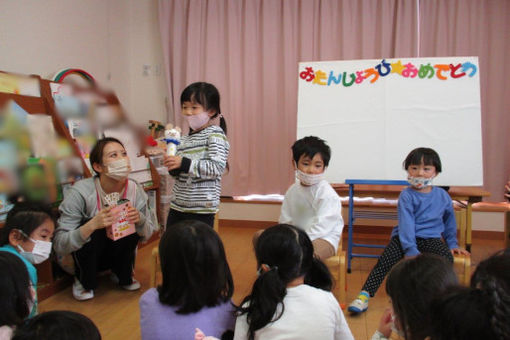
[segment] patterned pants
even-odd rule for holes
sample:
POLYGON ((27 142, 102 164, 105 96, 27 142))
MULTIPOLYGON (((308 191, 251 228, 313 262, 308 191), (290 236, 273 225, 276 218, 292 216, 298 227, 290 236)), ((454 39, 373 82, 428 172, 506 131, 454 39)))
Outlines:
MULTIPOLYGON (((362 289, 366 291, 373 297, 391 268, 403 258, 405 254, 403 250, 398 235, 391 238, 390 243, 389 243, 379 258, 377 263, 370 273, 362 289)), ((421 253, 431 253, 439 255, 446 258, 453 264, 453 257, 447 245, 440 238, 427 239, 417 238, 416 241, 418 249, 421 253)))

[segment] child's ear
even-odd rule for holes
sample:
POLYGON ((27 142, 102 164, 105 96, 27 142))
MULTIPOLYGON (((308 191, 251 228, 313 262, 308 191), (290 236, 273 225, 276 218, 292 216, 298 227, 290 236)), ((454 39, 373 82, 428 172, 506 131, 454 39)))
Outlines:
POLYGON ((99 173, 103 172, 103 170, 102 166, 98 163, 94 163, 92 166, 95 171, 99 174, 99 173))
POLYGON ((9 244, 15 247, 16 247, 20 244, 23 239, 22 235, 20 235, 19 231, 18 231, 14 229, 10 231, 8 236, 9 244))
POLYGON ((208 110, 208 115, 211 119, 216 113, 216 112, 212 110, 211 110, 209 112, 208 110))

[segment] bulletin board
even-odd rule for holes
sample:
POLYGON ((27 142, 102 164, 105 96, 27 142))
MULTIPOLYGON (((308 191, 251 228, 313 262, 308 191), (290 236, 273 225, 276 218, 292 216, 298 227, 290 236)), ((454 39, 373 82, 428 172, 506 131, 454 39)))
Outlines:
POLYGON ((438 185, 465 186, 482 186, 483 181, 480 88, 478 57, 442 57, 438 58, 403 58, 376 60, 360 60, 317 62, 301 62, 299 68, 297 138, 314 135, 326 140, 332 151, 332 157, 325 178, 332 183, 342 183, 347 179, 405 180, 407 176, 402 164, 408 153, 416 147, 430 147, 437 151, 441 158, 443 171, 433 182, 438 185))

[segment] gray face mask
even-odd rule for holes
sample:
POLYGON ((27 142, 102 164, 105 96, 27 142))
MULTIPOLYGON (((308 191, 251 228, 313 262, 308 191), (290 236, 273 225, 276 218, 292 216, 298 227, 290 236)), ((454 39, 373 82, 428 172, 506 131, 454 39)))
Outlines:
POLYGON ((116 180, 123 180, 127 178, 131 171, 131 169, 128 158, 123 158, 107 164, 107 170, 104 174, 109 177, 116 180))

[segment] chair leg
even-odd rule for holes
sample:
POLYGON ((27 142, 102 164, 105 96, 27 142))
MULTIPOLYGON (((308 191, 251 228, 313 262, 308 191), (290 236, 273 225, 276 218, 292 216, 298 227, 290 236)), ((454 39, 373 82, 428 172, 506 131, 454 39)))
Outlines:
POLYGON ((154 247, 152 250, 151 258, 151 262, 150 283, 150 287, 156 287, 157 273, 159 270, 158 265, 159 267, 159 263, 158 259, 159 255, 159 251, 158 247, 154 247))
POLYGON ((339 283, 338 281, 339 289, 339 302, 342 309, 346 309, 346 292, 347 288, 346 277, 346 252, 342 251, 340 255, 339 276, 339 283))

